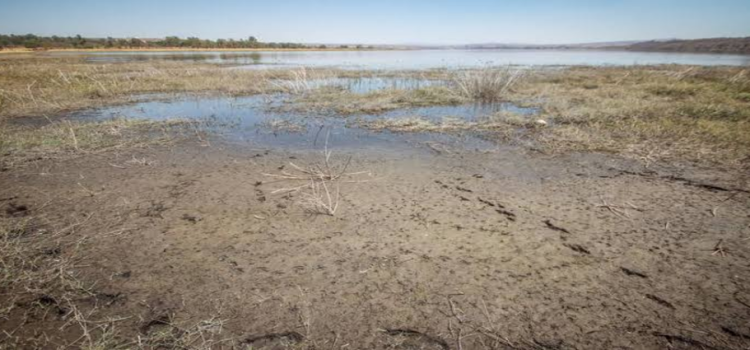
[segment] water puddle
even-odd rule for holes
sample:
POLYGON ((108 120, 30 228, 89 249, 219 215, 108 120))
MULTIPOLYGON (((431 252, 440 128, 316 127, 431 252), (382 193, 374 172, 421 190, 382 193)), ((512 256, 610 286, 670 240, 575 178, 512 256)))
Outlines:
POLYGON ((431 80, 411 78, 394 78, 372 77, 363 77, 359 78, 336 78, 317 80, 311 82, 311 88, 326 87, 338 87, 351 92, 360 94, 364 94, 386 89, 409 90, 419 89, 432 86, 438 86, 445 85, 445 82, 437 80, 431 80))
MULTIPOLYGON (((447 147, 468 150, 489 150, 497 148, 496 144, 484 140, 468 132, 447 134, 434 132, 395 133, 384 130, 375 131, 358 127, 356 121, 370 121, 380 119, 420 118, 439 121, 445 118, 461 119, 471 121, 501 111, 509 111, 522 114, 533 114, 535 110, 522 108, 509 104, 440 106, 399 109, 376 115, 357 115, 346 117, 282 111, 278 108, 290 96, 283 94, 239 97, 215 96, 196 97, 192 96, 137 96, 134 103, 81 111, 68 116, 77 120, 101 120, 115 118, 130 118, 154 120, 185 119, 199 122, 200 127, 217 134, 227 141, 261 147, 296 149, 308 149, 322 141, 320 136, 330 133, 330 149, 341 148, 356 150, 395 151, 418 148, 440 152, 447 147)), ((336 86, 360 93, 390 88, 413 89, 439 83, 426 80, 378 78, 337 78, 313 82, 318 86, 336 86)))
POLYGON ((442 86, 448 83, 444 81, 402 77, 398 78, 390 77, 363 77, 349 78, 333 77, 331 78, 291 80, 285 80, 281 79, 271 80, 271 84, 283 90, 292 93, 301 93, 320 88, 336 88, 359 94, 364 94, 386 89, 407 90, 419 89, 432 86, 442 86))

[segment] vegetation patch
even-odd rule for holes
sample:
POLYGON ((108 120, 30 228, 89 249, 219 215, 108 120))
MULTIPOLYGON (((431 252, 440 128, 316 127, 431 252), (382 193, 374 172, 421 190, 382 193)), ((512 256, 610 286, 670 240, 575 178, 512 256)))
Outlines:
POLYGON ((286 110, 301 111, 314 111, 318 113, 336 114, 345 116, 355 114, 375 114, 397 109, 419 107, 446 105, 458 105, 470 101, 455 90, 441 86, 431 86, 417 89, 385 89, 362 94, 355 93, 338 87, 324 87, 312 90, 307 93, 297 96, 281 108, 286 110))
POLYGON ((176 137, 183 135, 205 139, 207 135, 204 126, 201 122, 175 119, 159 122, 155 121, 132 119, 113 119, 99 122, 63 121, 52 122, 44 126, 13 126, 8 124, 0 125, 0 151, 3 167, 11 167, 35 159, 73 155, 77 154, 82 155, 114 149, 131 148, 173 141, 176 137))
POLYGON ((624 154, 650 160, 686 160, 705 163, 736 165, 750 158, 750 102, 738 97, 750 92, 750 80, 743 68, 714 67, 660 66, 656 67, 584 67, 559 70, 539 70, 529 74, 509 91, 508 99, 516 103, 540 107, 542 117, 554 125, 538 135, 547 150, 551 152, 575 150, 584 151, 604 151, 624 154))
POLYGON ((302 79, 322 79, 339 75, 348 76, 356 73, 322 69, 292 70, 244 70, 220 65, 162 60, 146 62, 110 63, 101 64, 88 62, 82 57, 53 57, 20 55, 0 56, 0 119, 11 117, 52 115, 72 110, 112 104, 130 102, 133 96, 163 93, 209 93, 236 96, 292 92, 290 86, 281 82, 302 79))

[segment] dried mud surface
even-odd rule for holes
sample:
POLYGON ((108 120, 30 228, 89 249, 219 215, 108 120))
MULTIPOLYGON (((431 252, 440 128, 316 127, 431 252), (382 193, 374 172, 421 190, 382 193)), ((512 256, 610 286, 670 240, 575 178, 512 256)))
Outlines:
MULTIPOLYGON (((750 349, 750 193, 739 176, 705 170, 654 171, 637 164, 601 155, 542 156, 511 149, 494 153, 458 152, 447 154, 355 154, 349 169, 371 171, 371 181, 342 184, 342 203, 335 216, 309 214, 298 205, 296 195, 271 194, 284 185, 262 174, 277 173, 292 162, 306 164, 319 154, 273 150, 242 150, 231 147, 182 145, 178 147, 96 154, 67 161, 41 160, 24 167, 0 172, 3 221, 22 215, 44 227, 77 226, 64 240, 80 242, 75 253, 81 278, 93 284, 91 299, 78 301, 82 310, 96 309, 96 318, 119 317, 117 328, 122 339, 134 339, 168 323, 194 323, 214 318, 224 320, 221 348, 418 349, 750 349)), ((68 321, 65 310, 22 318, 35 305, 19 303, 8 319, 0 319, 0 328, 50 348, 80 336, 76 331, 60 331, 68 321)), ((65 248, 58 255, 74 254, 65 248)))

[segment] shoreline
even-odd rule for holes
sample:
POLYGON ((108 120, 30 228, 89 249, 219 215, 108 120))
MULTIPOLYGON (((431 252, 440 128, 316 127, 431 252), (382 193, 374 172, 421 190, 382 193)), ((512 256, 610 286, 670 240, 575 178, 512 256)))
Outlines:
POLYGON ((314 51, 400 51, 414 50, 406 48, 378 48, 370 49, 364 48, 360 49, 354 48, 328 48, 324 49, 320 48, 231 48, 126 48, 97 48, 95 49, 46 49, 42 50, 26 49, 0 49, 0 54, 25 53, 74 52, 86 53, 91 52, 267 52, 271 51, 275 52, 314 51))
POLYGON ((70 49, 60 48, 50 49, 0 48, 0 55, 7 54, 77 53, 120 52, 142 53, 179 52, 263 52, 357 52, 380 51, 474 51, 478 52, 487 51, 531 51, 548 52, 552 51, 561 52, 613 52, 659 54, 680 54, 713 55, 750 57, 750 53, 726 52, 686 51, 664 50, 636 50, 625 47, 577 48, 554 47, 546 48, 448 48, 394 47, 360 48, 340 48, 336 47, 326 48, 317 48, 313 47, 307 48, 191 48, 173 47, 171 48, 105 48, 83 49, 70 49))

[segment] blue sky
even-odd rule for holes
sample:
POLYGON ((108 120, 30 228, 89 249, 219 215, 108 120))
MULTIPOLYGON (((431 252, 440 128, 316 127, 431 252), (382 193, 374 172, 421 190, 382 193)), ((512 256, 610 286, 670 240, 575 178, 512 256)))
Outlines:
POLYGON ((240 38, 253 35, 264 41, 285 41, 315 43, 336 43, 397 44, 401 43, 446 44, 493 42, 514 43, 563 43, 653 39, 658 38, 692 38, 726 36, 750 36, 750 0, 495 0, 470 0, 458 1, 436 0, 375 0, 363 1, 319 0, 315 1, 289 0, 213 0, 209 1, 189 0, 0 0, 0 33, 31 33, 43 35, 68 35, 130 37, 196 36, 206 38, 240 38))

